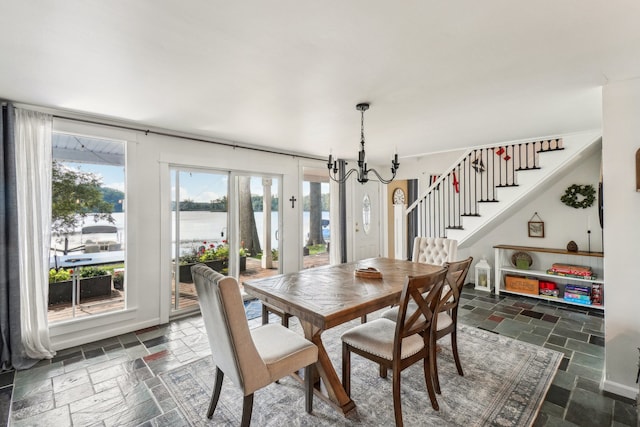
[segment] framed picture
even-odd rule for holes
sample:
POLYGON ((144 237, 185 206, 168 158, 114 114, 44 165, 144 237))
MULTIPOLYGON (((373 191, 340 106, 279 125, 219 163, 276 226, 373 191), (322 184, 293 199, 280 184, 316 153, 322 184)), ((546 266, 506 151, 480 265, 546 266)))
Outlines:
POLYGON ((544 222, 538 221, 529 221, 528 224, 528 236, 531 237, 543 238, 544 236, 544 222))

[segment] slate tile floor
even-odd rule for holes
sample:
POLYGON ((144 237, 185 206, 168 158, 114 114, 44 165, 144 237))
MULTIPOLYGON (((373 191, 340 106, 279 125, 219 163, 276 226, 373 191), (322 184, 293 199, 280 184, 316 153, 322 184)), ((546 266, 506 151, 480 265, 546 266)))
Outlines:
MULTIPOLYGON (((194 316, 163 325, 61 351, 50 361, 42 361, 30 370, 0 373, 0 425, 9 422, 14 426, 169 426, 176 427, 188 424, 156 375, 209 354, 209 348, 201 317, 194 316)), ((461 323, 475 326, 517 339, 563 352, 565 356, 544 401, 534 426, 637 426, 636 406, 632 400, 602 394, 598 389, 604 358, 604 321, 602 312, 556 305, 538 300, 508 296, 491 296, 466 286, 459 313, 461 323)), ((249 321, 252 327, 260 324, 260 317, 249 321)))

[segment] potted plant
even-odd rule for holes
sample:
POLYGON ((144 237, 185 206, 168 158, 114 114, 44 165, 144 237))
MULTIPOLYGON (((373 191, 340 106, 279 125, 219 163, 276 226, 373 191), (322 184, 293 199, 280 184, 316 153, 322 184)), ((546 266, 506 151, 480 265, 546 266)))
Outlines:
POLYGON ((80 284, 80 299, 91 298, 91 297, 111 295, 111 275, 107 269, 100 267, 89 266, 80 268, 80 275, 81 279, 80 284))
POLYGON ((215 244, 211 244, 201 253, 199 257, 199 261, 205 264, 211 268, 216 271, 221 272, 228 267, 229 249, 225 239, 224 242, 216 247, 215 244))
MULTIPOLYGON (((221 244, 217 245, 212 243, 203 242, 198 249, 193 248, 190 253, 180 256, 179 261, 179 270, 180 282, 185 283, 192 283, 191 266, 198 262, 203 263, 216 271, 222 272, 226 272, 228 268, 229 252, 229 247, 226 240, 223 240, 221 244)), ((241 272, 246 270, 246 250, 243 246, 239 251, 239 263, 241 272)))
MULTIPOLYGON (((106 269, 99 267, 83 267, 79 269, 80 283, 80 300, 92 297, 111 295, 111 276, 106 269)), ((63 303, 68 303, 72 301, 73 287, 72 276, 75 270, 61 268, 59 269, 49 269, 49 290, 48 305, 63 303)))
POLYGON ((72 296, 72 284, 71 275, 73 274, 73 270, 61 268, 59 269, 49 269, 49 285, 48 304, 51 305, 67 302, 71 302, 72 296))
POLYGON ((124 289, 124 272, 123 268, 118 270, 114 270, 113 273, 112 277, 113 281, 113 287, 118 290, 123 291, 124 289))

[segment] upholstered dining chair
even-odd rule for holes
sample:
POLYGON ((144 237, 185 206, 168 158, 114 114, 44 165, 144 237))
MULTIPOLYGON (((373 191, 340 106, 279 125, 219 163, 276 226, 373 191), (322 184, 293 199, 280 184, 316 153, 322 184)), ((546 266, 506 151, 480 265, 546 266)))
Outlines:
POLYGON ((350 360, 352 352, 380 364, 380 376, 385 377, 388 369, 392 370, 392 383, 395 420, 398 427, 403 426, 400 395, 401 371, 422 359, 426 386, 434 411, 439 409, 435 394, 432 373, 433 363, 430 349, 434 342, 433 335, 433 322, 447 271, 445 267, 431 274, 407 278, 402 290, 397 321, 381 318, 359 325, 342 334, 342 381, 347 395, 351 395, 350 374, 350 360), (412 314, 408 313, 407 308, 410 301, 414 301, 419 309, 412 314))
POLYGON ((215 410, 220 394, 224 375, 227 375, 234 384, 241 389, 244 395, 241 426, 249 426, 251 419, 254 392, 284 377, 304 368, 305 386, 305 409, 309 414, 312 410, 313 391, 311 382, 312 368, 318 357, 318 350, 315 345, 293 331, 278 324, 268 324, 250 330, 246 318, 240 290, 236 279, 222 275, 203 264, 195 264, 191 269, 206 330, 216 368, 215 383, 207 417, 211 418, 215 410))
POLYGON ((438 265, 442 265, 446 262, 451 262, 456 260, 457 252, 457 240, 444 238, 425 237, 417 236, 414 240, 412 261, 415 262, 438 265))

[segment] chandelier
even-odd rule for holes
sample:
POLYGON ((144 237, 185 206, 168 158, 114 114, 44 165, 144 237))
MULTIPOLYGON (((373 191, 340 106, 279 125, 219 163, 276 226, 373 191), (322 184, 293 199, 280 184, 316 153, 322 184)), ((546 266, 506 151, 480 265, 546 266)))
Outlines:
POLYGON ((358 154, 357 169, 352 168, 341 177, 338 174, 338 161, 333 161, 333 157, 330 153, 328 163, 329 175, 331 179, 339 183, 345 183, 347 180, 354 172, 357 173, 357 181, 363 184, 369 181, 369 172, 373 173, 381 183, 386 184, 390 183, 395 178, 397 169, 399 168, 398 156, 395 152, 394 157, 391 161, 391 171, 392 175, 389 179, 385 179, 374 169, 367 169, 365 148, 364 125, 364 112, 369 109, 369 103, 361 103, 356 105, 356 109, 361 112, 361 147, 358 154))

